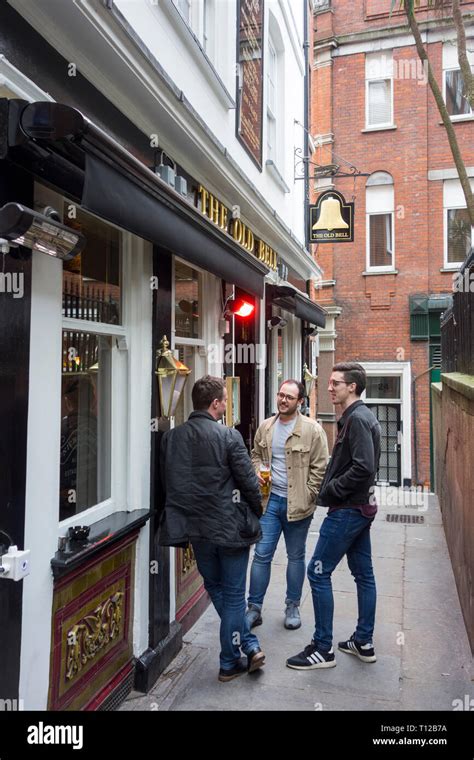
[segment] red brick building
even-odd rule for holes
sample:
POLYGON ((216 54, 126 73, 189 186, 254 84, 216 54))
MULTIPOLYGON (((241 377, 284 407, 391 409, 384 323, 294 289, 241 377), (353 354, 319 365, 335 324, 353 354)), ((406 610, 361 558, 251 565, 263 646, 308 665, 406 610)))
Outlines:
MULTIPOLYGON (((333 163, 349 176, 316 176, 313 185, 313 202, 322 190, 336 189, 355 205, 354 243, 321 243, 313 248, 325 275, 314 296, 331 313, 320 339, 317 415, 333 440, 336 419, 325 388, 334 361, 358 360, 366 367, 369 379, 365 400, 372 406, 382 425, 383 449, 379 478, 394 485, 430 484, 430 382, 439 373, 440 341, 439 319, 453 292, 453 277, 470 249, 472 233, 447 137, 403 12, 397 11, 390 17, 390 0, 314 0, 314 57, 312 70, 311 131, 315 145, 312 161, 323 167, 333 163), (354 166, 363 176, 352 176, 354 166)), ((448 106, 471 183, 474 189, 474 114, 463 96, 457 55, 456 36, 452 21, 422 8, 417 15, 432 65, 448 106)), ((462 3, 472 65, 474 61, 474 3, 462 3)))

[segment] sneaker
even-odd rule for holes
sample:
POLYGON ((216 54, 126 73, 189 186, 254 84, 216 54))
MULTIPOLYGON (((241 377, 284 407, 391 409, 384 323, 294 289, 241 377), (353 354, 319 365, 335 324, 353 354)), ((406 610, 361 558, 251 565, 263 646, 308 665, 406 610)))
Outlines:
POLYGON ((244 663, 242 659, 241 659, 236 662, 233 668, 229 669, 219 669, 218 680, 221 682, 226 682, 232 680, 237 677, 247 672, 247 667, 244 663))
POLYGON ((376 662, 376 658, 372 641, 365 644, 361 644, 356 641, 353 634, 348 641, 338 642, 338 649, 343 652, 355 655, 362 661, 368 663, 376 662))
POLYGON ((264 666, 265 662, 265 653, 259 648, 257 648, 247 655, 247 669, 248 673, 254 672, 264 666))
POLYGON ((331 668, 336 666, 335 656, 332 646, 329 651, 320 651, 312 642, 310 645, 306 646, 304 650, 298 654, 288 659, 286 662, 287 667, 300 670, 305 670, 323 668, 331 668))
POLYGON ((297 629, 301 627, 301 620, 299 608, 299 603, 297 603, 292 601, 286 600, 286 605, 284 627, 287 629, 297 629))
POLYGON ((262 609, 251 603, 249 603, 248 608, 246 612, 246 618, 250 629, 262 624, 263 620, 261 614, 261 610, 262 609))

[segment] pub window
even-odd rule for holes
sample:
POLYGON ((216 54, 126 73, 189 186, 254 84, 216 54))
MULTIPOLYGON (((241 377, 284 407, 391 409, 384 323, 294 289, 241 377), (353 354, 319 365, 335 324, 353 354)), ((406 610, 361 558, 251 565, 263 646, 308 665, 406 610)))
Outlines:
POLYGON ((197 339, 201 337, 201 310, 200 306, 201 296, 201 279, 200 275, 196 270, 185 264, 175 259, 175 333, 176 337, 197 339))
POLYGON ((122 233, 116 228, 66 202, 63 211, 64 223, 85 234, 87 243, 81 254, 63 265, 63 290, 62 301, 63 329, 62 333, 60 478, 59 515, 62 521, 112 498, 112 390, 120 380, 114 373, 114 366, 119 366, 113 356, 117 353, 116 337, 124 332, 122 326, 122 292, 121 283, 122 233), (74 209, 73 218, 69 218, 70 209, 74 209))

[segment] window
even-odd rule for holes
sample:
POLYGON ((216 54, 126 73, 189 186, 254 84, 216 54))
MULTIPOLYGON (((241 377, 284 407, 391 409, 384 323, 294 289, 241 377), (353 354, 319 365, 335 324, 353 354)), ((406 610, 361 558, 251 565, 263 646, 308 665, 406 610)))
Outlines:
POLYGON ((265 58, 264 71, 266 75, 266 81, 265 85, 266 91, 266 145, 267 151, 266 164, 276 180, 284 185, 284 170, 285 120, 285 51, 283 39, 279 25, 273 13, 269 12, 267 49, 265 58))
MULTIPOLYGON (((463 78, 459 66, 457 45, 449 42, 443 45, 443 80, 445 101, 448 112, 453 120, 474 116, 473 111, 466 96, 463 78)), ((474 67, 474 53, 468 50, 467 53, 472 67, 474 67)))
POLYGON ((466 208, 458 209, 447 209, 447 264, 462 263, 468 255, 471 245, 471 227, 467 210, 466 208))
POLYGON ((123 332, 122 323, 121 273, 122 233, 116 228, 66 202, 63 209, 64 223, 82 232, 88 241, 81 255, 63 264, 63 286, 62 307, 63 315, 61 383, 61 424, 59 513, 61 521, 112 498, 112 399, 114 355, 117 351, 114 336, 123 332), (69 212, 74 209, 73 218, 69 218, 69 212))
POLYGON ((215 53, 215 36, 214 32, 215 18, 215 0, 173 0, 174 3, 183 19, 191 30, 194 36, 199 42, 209 59, 214 63, 215 53))
POLYGON ((200 302, 200 276, 197 271, 175 259, 175 334, 177 337, 192 338, 197 339, 201 337, 200 302))
MULTIPOLYGON (((459 180, 445 180, 443 190, 445 238, 444 253, 444 267, 456 269, 466 258, 474 241, 464 196, 459 180)), ((471 180, 471 186, 474 190, 474 180, 471 180)))
POLYGON ((393 179, 387 172, 376 172, 368 178, 366 190, 367 238, 367 270, 394 271, 394 260, 394 198, 393 179))
POLYGON ((451 116, 471 116, 473 113, 468 100, 467 101, 462 75, 459 69, 445 70, 445 99, 448 112, 451 116))
POLYGON ((270 39, 268 51, 267 82, 267 158, 272 161, 276 162, 276 158, 277 148, 276 144, 277 136, 277 128, 276 121, 277 117, 276 106, 277 72, 277 54, 274 45, 270 39))
POLYGON ((179 11, 183 17, 186 23, 190 24, 191 6, 191 0, 174 0, 175 3, 179 11))
POLYGON ((366 128, 393 126, 393 61, 391 52, 384 51, 384 53, 366 54, 366 128))

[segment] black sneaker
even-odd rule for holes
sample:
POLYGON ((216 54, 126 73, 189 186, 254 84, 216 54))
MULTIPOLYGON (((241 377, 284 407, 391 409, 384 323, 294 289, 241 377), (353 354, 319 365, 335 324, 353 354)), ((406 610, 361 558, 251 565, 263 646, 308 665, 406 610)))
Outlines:
POLYGON ((348 641, 338 642, 338 649, 343 652, 355 655, 362 661, 366 663, 371 663, 376 662, 376 658, 372 641, 365 644, 361 644, 356 641, 353 634, 348 641))
POLYGON ((332 646, 329 651, 320 651, 312 642, 310 645, 306 646, 304 650, 298 654, 290 658, 286 661, 286 665, 290 668, 301 670, 305 670, 323 668, 331 668, 336 666, 335 656, 332 646))
POLYGON ((265 663, 265 655, 260 648, 257 648, 247 655, 247 668, 249 674, 261 668, 265 663))
POLYGON ((247 666, 241 658, 234 666, 232 669, 219 669, 218 680, 222 682, 226 682, 232 680, 237 677, 247 672, 247 666))

